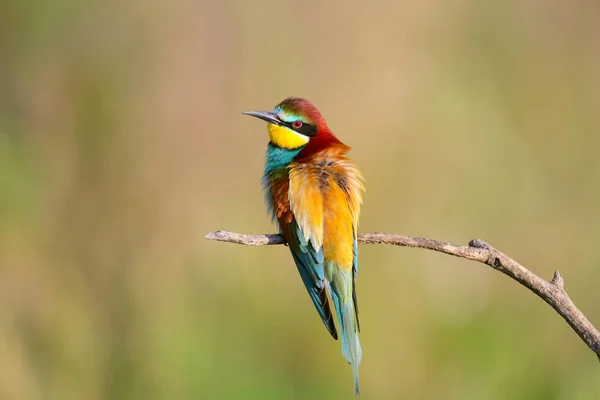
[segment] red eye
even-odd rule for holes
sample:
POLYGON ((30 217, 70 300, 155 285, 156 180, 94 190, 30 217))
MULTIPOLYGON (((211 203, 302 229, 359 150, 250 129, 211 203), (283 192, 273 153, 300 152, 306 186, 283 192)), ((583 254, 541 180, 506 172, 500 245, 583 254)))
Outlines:
POLYGON ((297 129, 301 128, 303 124, 302 121, 298 120, 297 120, 292 123, 293 128, 297 129))

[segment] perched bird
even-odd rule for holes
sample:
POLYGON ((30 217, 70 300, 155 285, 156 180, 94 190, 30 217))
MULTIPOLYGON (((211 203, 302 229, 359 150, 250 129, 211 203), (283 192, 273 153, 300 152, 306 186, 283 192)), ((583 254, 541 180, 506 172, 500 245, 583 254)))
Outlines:
POLYGON ((343 355, 352 367, 354 373, 355 393, 359 394, 358 367, 363 356, 359 338, 359 320, 355 281, 358 270, 357 226, 364 188, 362 174, 345 155, 351 148, 342 143, 331 131, 319 110, 306 99, 292 97, 286 99, 276 106, 272 112, 260 111, 249 111, 243 113, 267 121, 270 140, 267 149, 263 183, 267 207, 279 224, 280 230, 287 242, 298 270, 319 315, 333 338, 337 340, 338 335, 330 306, 329 297, 333 300, 338 320, 343 355))

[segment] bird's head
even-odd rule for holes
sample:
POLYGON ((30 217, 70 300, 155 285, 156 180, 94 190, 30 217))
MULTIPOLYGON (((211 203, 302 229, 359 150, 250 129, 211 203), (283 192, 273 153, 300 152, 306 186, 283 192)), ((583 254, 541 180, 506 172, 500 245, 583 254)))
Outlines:
POLYGON ((316 146, 318 142, 322 146, 326 143, 334 142, 339 142, 331 132, 328 127, 325 120, 319 110, 307 100, 301 98, 291 97, 284 100, 275 107, 272 112, 266 111, 248 111, 243 113, 267 121, 270 141, 274 146, 290 150, 298 149, 306 146, 311 142, 316 146))

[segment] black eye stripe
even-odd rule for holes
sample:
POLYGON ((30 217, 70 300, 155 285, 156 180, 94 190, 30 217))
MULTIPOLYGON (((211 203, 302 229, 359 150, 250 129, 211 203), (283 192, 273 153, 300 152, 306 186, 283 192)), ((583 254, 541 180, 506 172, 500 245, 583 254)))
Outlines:
POLYGON ((295 131, 305 136, 312 137, 316 136, 317 134, 317 130, 316 126, 303 122, 301 127, 297 128, 293 127, 293 122, 283 122, 284 125, 290 129, 295 131))

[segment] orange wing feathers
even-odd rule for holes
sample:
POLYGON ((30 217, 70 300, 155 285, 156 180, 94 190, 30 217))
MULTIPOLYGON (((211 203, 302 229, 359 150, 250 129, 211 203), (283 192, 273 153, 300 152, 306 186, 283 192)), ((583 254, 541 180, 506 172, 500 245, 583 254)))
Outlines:
POLYGON ((290 207, 303 234, 305 241, 311 240, 316 248, 322 247, 323 241, 323 222, 324 200, 318 169, 309 164, 298 164, 292 163, 289 178, 289 201, 290 207))
POLYGON ((360 172, 344 155, 350 148, 345 145, 338 145, 313 155, 310 159, 290 164, 289 200, 291 209, 307 241, 310 237, 317 246, 322 244, 325 259, 335 263, 344 270, 352 268, 354 256, 354 238, 357 227, 362 199, 361 193, 364 189, 360 172))

